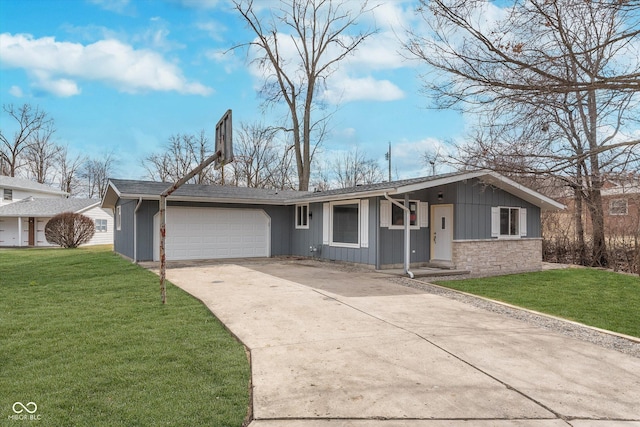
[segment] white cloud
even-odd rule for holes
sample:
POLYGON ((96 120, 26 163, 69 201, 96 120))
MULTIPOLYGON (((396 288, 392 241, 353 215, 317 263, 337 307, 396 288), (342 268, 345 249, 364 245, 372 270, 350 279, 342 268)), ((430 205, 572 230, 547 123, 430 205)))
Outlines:
MULTIPOLYGON (((431 173, 431 166, 425 165, 424 158, 425 153, 434 153, 438 152, 441 156, 448 156, 451 152, 451 148, 441 140, 434 138, 427 138, 417 141, 403 141, 392 145, 392 168, 394 172, 401 179, 422 176, 431 173)), ((444 173, 450 171, 450 167, 443 163, 436 166, 436 173, 444 173)))
POLYGON ((129 5, 129 0, 88 0, 92 3, 106 10, 118 13, 124 13, 129 5))
POLYGON ((166 61, 162 56, 153 51, 145 49, 135 49, 130 45, 113 39, 101 40, 91 44, 83 45, 78 43, 58 42, 52 37, 35 38, 28 34, 12 35, 4 32, 0 37, 0 49, 3 54, 0 60, 3 66, 24 69, 32 79, 35 86, 60 96, 69 96, 80 93, 76 80, 98 81, 114 87, 123 92, 133 93, 149 91, 174 91, 185 94, 209 95, 213 90, 197 82, 189 82, 176 65, 166 61))
POLYGON ((213 40, 219 42, 225 42, 225 34, 228 30, 227 26, 217 21, 211 21, 202 21, 195 24, 195 27, 199 30, 204 32, 213 40))
POLYGON ((387 80, 377 80, 372 77, 357 78, 343 77, 345 78, 335 79, 330 82, 328 87, 323 93, 321 98, 328 102, 335 104, 356 101, 368 100, 375 101, 392 101, 404 98, 403 91, 393 83, 387 80))
MULTIPOLYGON (((167 21, 159 17, 154 17, 150 19, 150 27, 145 31, 131 38, 134 43, 140 43, 151 48, 166 51, 186 48, 185 44, 169 39, 170 30, 167 21)), ((119 37, 111 37, 114 38, 123 39, 119 37)))
POLYGON ((33 74, 37 77, 38 82, 34 86, 39 89, 53 94, 59 97, 68 97, 80 94, 81 92, 76 83, 72 80, 64 78, 53 78, 46 72, 35 71, 33 74))
POLYGON ((24 95, 22 89, 18 86, 13 85, 9 90, 9 94, 13 96, 18 98, 22 98, 24 95))
POLYGON ((243 67, 242 61, 238 59, 234 52, 235 51, 231 51, 220 49, 209 49, 204 52, 205 57, 212 61, 216 62, 218 64, 223 66, 226 73, 230 74, 243 67))
MULTIPOLYGON (((375 71, 397 67, 398 61, 389 60, 389 52, 382 47, 372 48, 377 52, 367 51, 359 53, 357 57, 349 57, 337 64, 333 71, 325 81, 326 87, 320 96, 321 100, 334 104, 365 100, 376 101, 391 101, 400 99, 404 97, 404 92, 394 83, 385 79, 379 79, 375 77, 375 71)), ((279 53, 284 58, 283 67, 287 75, 294 81, 304 81, 303 71, 299 64, 298 53, 293 38, 279 33, 279 53)), ((249 70, 259 83, 274 75, 272 68, 262 69, 258 66, 259 62, 253 61, 259 54, 254 46, 249 55, 249 70)), ((328 49, 325 53, 325 58, 336 58, 339 54, 328 49)))
MULTIPOLYGON (((411 1, 383 1, 369 13, 362 15, 357 26, 344 33, 345 44, 349 44, 348 37, 350 32, 365 31, 376 28, 381 30, 371 35, 350 55, 331 67, 330 73, 325 81, 326 87, 319 97, 323 100, 333 104, 364 100, 384 102, 402 99, 405 95, 399 83, 392 81, 386 76, 381 75, 384 71, 393 70, 415 65, 407 62, 399 52, 401 47, 396 32, 397 27, 402 34, 402 28, 413 15, 411 1)), ((278 40, 278 52, 283 59, 286 74, 294 81, 302 81, 299 54, 295 44, 301 42, 297 36, 281 32, 277 34, 278 40)), ((260 86, 265 79, 274 76, 272 69, 260 69, 255 59, 263 55, 253 44, 248 53, 249 70, 256 80, 256 85, 260 86)), ((323 54, 325 61, 343 54, 341 48, 333 43, 323 54)), ((358 13, 361 6, 361 2, 348 2, 340 5, 352 13, 358 13)), ((263 8, 264 3, 260 2, 256 11, 265 22, 269 21, 268 10, 263 8)))
POLYGON ((169 0, 174 3, 177 3, 186 8, 203 9, 212 9, 218 7, 222 0, 169 0))

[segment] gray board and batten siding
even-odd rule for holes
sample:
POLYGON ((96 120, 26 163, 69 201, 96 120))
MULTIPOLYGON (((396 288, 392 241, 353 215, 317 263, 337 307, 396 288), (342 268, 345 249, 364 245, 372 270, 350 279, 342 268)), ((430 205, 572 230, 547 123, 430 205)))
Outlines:
MULTIPOLYGON (((394 199, 402 202, 406 194, 407 199, 428 203, 430 217, 433 206, 452 205, 454 218, 453 241, 491 240, 491 208, 496 206, 527 208, 527 239, 539 239, 541 235, 540 214, 542 205, 547 209, 561 209, 562 205, 532 191, 522 189, 518 185, 495 174, 479 173, 452 174, 387 183, 375 184, 356 188, 314 193, 252 189, 237 187, 185 186, 174 194, 183 200, 168 200, 168 206, 210 207, 237 209, 262 209, 270 218, 270 256, 303 256, 371 265, 380 268, 384 266, 402 264, 404 255, 404 230, 380 226, 380 207, 385 198, 381 195, 388 190, 394 199), (339 247, 326 244, 323 226, 329 222, 323 218, 325 204, 340 200, 368 200, 368 245, 364 247, 339 247), (308 228, 296 228, 296 204, 308 204, 310 214, 308 228), (487 179, 492 179, 496 185, 487 184, 487 179), (511 190, 530 201, 512 194, 511 190), (397 188, 404 188, 400 191, 392 192, 397 188), (499 187, 511 189, 507 191, 499 187)), ((140 181, 111 180, 109 194, 103 201, 103 205, 121 209, 120 229, 114 228, 114 251, 136 261, 148 261, 154 258, 154 217, 159 211, 158 195, 168 184, 140 181), (134 254, 134 244, 138 248, 134 254)), ((430 262, 430 232, 429 225, 410 230, 411 244, 411 263, 430 262)))
POLYGON ((496 187, 482 183, 477 178, 466 182, 455 183, 456 189, 456 198, 454 204, 454 240, 474 240, 491 239, 491 207, 518 207, 527 209, 527 238, 542 238, 541 229, 540 208, 516 196, 496 187))
POLYGON ((376 265, 376 247, 375 247, 378 219, 378 208, 376 202, 377 198, 361 199, 362 200, 369 200, 368 213, 368 237, 369 243, 368 247, 360 247, 356 248, 344 247, 339 247, 323 244, 323 224, 327 221, 324 221, 323 203, 309 203, 309 210, 311 216, 308 229, 296 229, 292 219, 291 224, 292 228, 291 255, 297 256, 314 257, 326 260, 340 261, 354 263, 376 265))

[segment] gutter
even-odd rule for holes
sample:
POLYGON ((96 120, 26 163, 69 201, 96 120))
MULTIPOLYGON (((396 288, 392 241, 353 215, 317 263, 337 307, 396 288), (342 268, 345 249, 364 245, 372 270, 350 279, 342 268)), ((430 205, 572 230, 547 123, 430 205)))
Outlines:
POLYGON ((133 261, 137 263, 137 215, 136 215, 142 203, 143 199, 144 198, 140 197, 139 198, 134 210, 134 227, 133 225, 134 230, 133 232, 134 236, 134 240, 133 244, 134 246, 133 261))
POLYGON ((410 208, 398 202, 390 197, 386 191, 383 196, 393 204, 403 209, 404 213, 404 239, 405 243, 404 254, 404 273, 408 275, 412 279, 414 278, 414 274, 410 271, 409 267, 410 261, 410 208))

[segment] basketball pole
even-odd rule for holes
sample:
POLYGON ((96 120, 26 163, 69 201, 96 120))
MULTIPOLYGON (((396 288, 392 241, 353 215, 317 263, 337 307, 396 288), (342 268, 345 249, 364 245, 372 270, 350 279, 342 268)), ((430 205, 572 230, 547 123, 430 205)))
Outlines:
POLYGON ((166 304, 166 234, 166 223, 167 197, 177 190, 214 161, 219 161, 218 165, 223 169, 225 163, 233 162, 232 135, 232 110, 228 109, 223 115, 216 125, 215 132, 215 153, 206 159, 191 171, 172 185, 163 191, 160 195, 159 207, 160 219, 160 288, 162 305, 166 304))
POLYGON ((169 196, 179 188, 212 163, 221 157, 222 152, 219 150, 211 156, 206 159, 199 165, 178 181, 163 191, 160 195, 159 210, 160 208, 160 287, 162 304, 166 304, 166 286, 165 282, 166 278, 166 257, 165 250, 166 228, 166 201, 168 196, 169 196))

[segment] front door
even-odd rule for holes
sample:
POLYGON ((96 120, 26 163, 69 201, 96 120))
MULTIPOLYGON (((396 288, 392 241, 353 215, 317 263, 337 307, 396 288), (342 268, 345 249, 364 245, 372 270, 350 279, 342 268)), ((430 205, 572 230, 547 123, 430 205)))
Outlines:
POLYGON ((453 221, 453 205, 432 205, 431 226, 431 261, 452 261, 453 221))
POLYGON ((31 246, 35 246, 35 218, 33 217, 29 217, 28 224, 28 245, 31 246))

